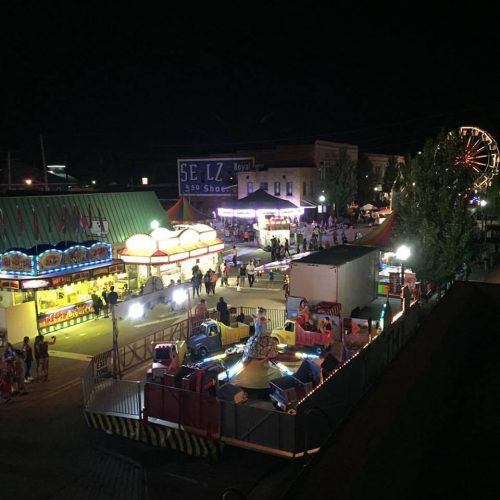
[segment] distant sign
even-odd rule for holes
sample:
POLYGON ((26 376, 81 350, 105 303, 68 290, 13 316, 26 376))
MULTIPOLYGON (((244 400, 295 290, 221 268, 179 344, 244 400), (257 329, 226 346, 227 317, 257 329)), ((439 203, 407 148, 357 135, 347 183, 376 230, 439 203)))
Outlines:
POLYGON ((178 168, 179 195, 200 196, 231 196, 231 187, 237 185, 237 172, 254 171, 254 158, 228 158, 216 159, 212 158, 204 159, 178 159, 178 168))

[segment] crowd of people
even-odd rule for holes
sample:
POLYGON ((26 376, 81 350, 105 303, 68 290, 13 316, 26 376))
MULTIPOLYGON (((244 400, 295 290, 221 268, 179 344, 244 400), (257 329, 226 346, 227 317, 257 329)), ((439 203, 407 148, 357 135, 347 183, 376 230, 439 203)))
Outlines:
POLYGON ((43 335, 38 335, 35 339, 33 347, 31 346, 29 337, 24 337, 22 346, 16 348, 8 342, 0 362, 0 398, 5 403, 10 402, 13 396, 29 394, 25 385, 35 381, 40 382, 47 382, 49 370, 49 346, 55 344, 56 340, 54 335, 49 342, 43 335), (36 377, 32 377, 32 370, 33 360, 35 363, 36 377))

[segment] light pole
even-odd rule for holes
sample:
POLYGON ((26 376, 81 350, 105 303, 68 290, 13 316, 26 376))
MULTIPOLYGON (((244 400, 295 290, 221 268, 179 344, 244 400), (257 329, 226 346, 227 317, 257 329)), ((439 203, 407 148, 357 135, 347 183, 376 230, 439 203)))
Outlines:
POLYGON ((400 261, 401 265, 401 272, 400 283, 401 289, 404 285, 404 264, 406 260, 410 257, 411 252, 409 247, 405 245, 401 245, 396 251, 396 258, 400 261))
POLYGON ((112 327, 113 343, 112 347, 113 357, 113 378, 120 378, 121 376, 120 371, 120 367, 118 345, 118 337, 119 333, 118 328, 115 307, 116 309, 116 304, 110 304, 111 309, 112 323, 112 327))
MULTIPOLYGON (((320 204, 318 207, 318 213, 320 213, 325 214, 326 212, 326 204, 325 206, 326 199, 325 195, 323 193, 318 197, 318 202, 319 200, 320 204)), ((323 221, 326 215, 323 215, 323 221)))
POLYGON ((487 204, 487 200, 482 199, 480 202, 481 212, 481 230, 483 238, 483 241, 486 241, 486 223, 485 208, 487 204))

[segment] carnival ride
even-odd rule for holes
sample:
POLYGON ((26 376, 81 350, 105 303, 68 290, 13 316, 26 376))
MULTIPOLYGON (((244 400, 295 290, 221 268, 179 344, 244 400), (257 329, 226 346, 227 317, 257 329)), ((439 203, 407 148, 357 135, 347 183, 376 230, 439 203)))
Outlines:
POLYGON ((500 158, 498 146, 496 142, 489 133, 475 126, 463 126, 459 129, 464 145, 464 153, 462 157, 456 159, 456 163, 464 165, 471 169, 474 179, 473 188, 482 191, 488 188, 491 184, 493 177, 498 174, 500 158))

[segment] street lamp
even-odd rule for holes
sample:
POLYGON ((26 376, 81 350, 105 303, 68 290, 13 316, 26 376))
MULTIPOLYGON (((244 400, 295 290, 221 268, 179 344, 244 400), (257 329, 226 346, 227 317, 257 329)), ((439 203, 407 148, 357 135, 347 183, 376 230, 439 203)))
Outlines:
MULTIPOLYGON (((326 197, 323 193, 318 197, 318 202, 319 200, 320 204, 318 207, 318 213, 320 213, 325 214, 327 211, 325 203, 326 201, 326 197)), ((325 217, 323 214, 323 218, 325 217)))
POLYGON ((401 245, 396 251, 396 257, 401 263, 401 278, 400 282, 401 288, 404 284, 404 263, 410 256, 411 252, 409 247, 405 245, 401 245))

